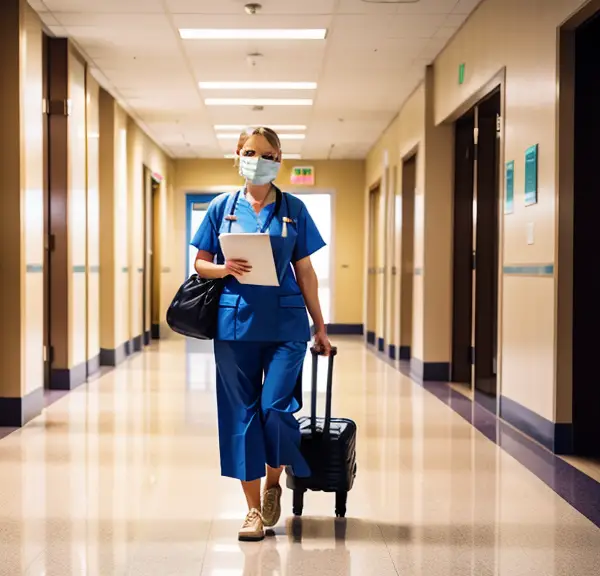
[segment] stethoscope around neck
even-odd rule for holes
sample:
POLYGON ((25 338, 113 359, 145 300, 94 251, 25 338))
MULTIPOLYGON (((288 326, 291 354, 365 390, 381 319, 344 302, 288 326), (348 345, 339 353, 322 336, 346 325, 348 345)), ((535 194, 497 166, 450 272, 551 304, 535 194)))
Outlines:
MULTIPOLYGON (((269 229, 272 222, 275 216, 278 215, 281 209, 282 202, 285 202, 287 217, 283 217, 281 237, 287 237, 287 224, 293 222, 289 217, 290 212, 289 207, 289 203, 287 197, 282 193, 280 189, 274 186, 276 193, 275 208, 268 217, 259 233, 266 233, 269 229)), ((241 191, 238 191, 231 206, 230 212, 227 218, 229 222, 228 232, 231 234, 233 222, 237 220, 235 216, 235 212, 241 191)))

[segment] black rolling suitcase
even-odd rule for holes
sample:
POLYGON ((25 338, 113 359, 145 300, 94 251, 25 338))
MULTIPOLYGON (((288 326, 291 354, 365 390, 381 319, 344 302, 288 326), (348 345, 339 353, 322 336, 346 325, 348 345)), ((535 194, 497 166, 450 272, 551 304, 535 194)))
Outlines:
POLYGON ((311 416, 299 418, 301 437, 301 451, 311 470, 311 476, 307 478, 295 477, 291 469, 287 469, 287 487, 293 490, 293 513, 297 516, 302 515, 304 495, 307 490, 336 493, 336 517, 345 517, 347 496, 353 485, 356 474, 356 439, 357 427, 354 421, 348 419, 331 417, 333 371, 334 360, 338 349, 333 348, 329 357, 326 396, 326 409, 324 418, 316 418, 317 392, 318 353, 312 348, 311 416))

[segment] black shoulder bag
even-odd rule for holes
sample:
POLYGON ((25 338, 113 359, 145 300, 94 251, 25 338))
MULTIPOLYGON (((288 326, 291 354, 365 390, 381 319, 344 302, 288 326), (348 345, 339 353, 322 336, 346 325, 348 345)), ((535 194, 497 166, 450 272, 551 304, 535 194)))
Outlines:
POLYGON ((202 279, 195 273, 181 285, 167 312, 166 319, 168 325, 173 331, 188 337, 204 340, 214 339, 216 335, 219 306, 219 302, 225 279, 202 279))

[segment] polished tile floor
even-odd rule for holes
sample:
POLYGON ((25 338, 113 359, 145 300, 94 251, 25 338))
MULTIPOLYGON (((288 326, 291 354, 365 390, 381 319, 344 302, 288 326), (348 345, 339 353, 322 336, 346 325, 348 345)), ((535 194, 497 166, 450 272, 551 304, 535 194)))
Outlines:
POLYGON ((209 346, 172 339, 53 403, 42 417, 0 441, 0 575, 5 576, 134 576, 358 576, 417 575, 593 576, 600 573, 600 530, 509 454, 488 439, 437 398, 370 353, 356 340, 339 340, 340 352, 336 369, 335 414, 354 418, 360 427, 358 479, 349 500, 348 521, 334 521, 332 496, 308 493, 303 520, 291 521, 291 499, 286 490, 284 506, 287 514, 270 538, 259 544, 238 544, 235 537, 244 513, 244 502, 237 482, 219 478, 212 359, 209 346))

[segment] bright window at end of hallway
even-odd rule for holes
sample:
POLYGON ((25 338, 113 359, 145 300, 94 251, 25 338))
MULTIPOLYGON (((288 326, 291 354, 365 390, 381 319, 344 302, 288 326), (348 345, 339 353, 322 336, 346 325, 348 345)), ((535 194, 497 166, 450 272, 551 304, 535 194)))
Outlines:
POLYGON ((319 295, 325 323, 331 323, 331 252, 332 230, 332 199, 331 194, 294 192, 294 195, 300 198, 304 203, 309 213, 313 219, 327 246, 311 256, 312 263, 319 281, 319 295))

